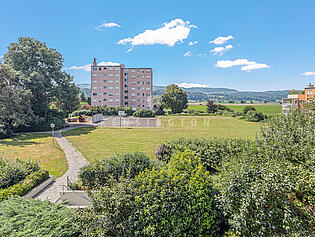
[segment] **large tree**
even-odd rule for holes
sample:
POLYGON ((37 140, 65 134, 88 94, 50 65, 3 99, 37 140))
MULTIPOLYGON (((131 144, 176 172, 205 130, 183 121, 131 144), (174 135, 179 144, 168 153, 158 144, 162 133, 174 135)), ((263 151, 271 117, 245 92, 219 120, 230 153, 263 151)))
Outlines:
POLYGON ((168 85, 165 92, 162 96, 162 101, 166 108, 170 108, 173 114, 174 113, 179 113, 183 111, 183 110, 187 108, 188 99, 187 98, 187 93, 176 85, 174 84, 170 84, 172 85, 168 85))
POLYGON ((23 89, 23 82, 25 79, 21 74, 15 71, 4 64, 0 64, 0 137, 5 137, 10 135, 16 127, 23 125, 27 125, 28 122, 34 119, 34 117, 30 105, 30 92, 23 89))
POLYGON ((8 52, 4 55, 4 63, 11 67, 16 71, 23 74, 25 79, 22 82, 23 87, 31 92, 31 99, 30 99, 32 111, 37 115, 44 118, 48 116, 52 104, 56 105, 58 110, 67 113, 79 104, 78 94, 79 92, 77 88, 74 84, 71 77, 62 70, 63 64, 63 59, 61 54, 54 49, 47 47, 45 43, 39 41, 33 38, 27 37, 20 37, 17 43, 11 43, 8 48, 8 52))

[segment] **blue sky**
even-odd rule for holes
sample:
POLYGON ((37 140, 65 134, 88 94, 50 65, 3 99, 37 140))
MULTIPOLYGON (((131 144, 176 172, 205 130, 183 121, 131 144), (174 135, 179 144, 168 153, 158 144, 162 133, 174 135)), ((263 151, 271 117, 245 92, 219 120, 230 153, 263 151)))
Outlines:
POLYGON ((153 67, 154 85, 166 85, 172 83, 200 84, 211 87, 224 87, 245 90, 261 91, 265 90, 300 89, 304 88, 308 82, 315 82, 315 0, 269 0, 259 1, 247 0, 213 1, 207 0, 183 1, 127 1, 123 0, 117 1, 74 1, 70 1, 0 0, 0 27, 1 31, 0 44, 0 56, 4 54, 10 42, 16 42, 19 36, 30 36, 46 42, 49 47, 57 49, 64 56, 64 66, 69 73, 73 75, 76 83, 90 83, 90 73, 84 70, 96 56, 98 62, 109 62, 122 63, 129 67, 153 67))

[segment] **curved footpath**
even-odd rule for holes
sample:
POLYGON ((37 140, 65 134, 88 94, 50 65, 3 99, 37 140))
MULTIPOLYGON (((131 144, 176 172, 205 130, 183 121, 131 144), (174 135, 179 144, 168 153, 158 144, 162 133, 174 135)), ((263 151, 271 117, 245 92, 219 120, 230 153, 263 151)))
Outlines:
POLYGON ((67 176, 71 182, 76 182, 78 179, 78 173, 80 168, 88 164, 87 160, 83 156, 66 138, 62 136, 62 132, 66 130, 73 129, 71 128, 61 130, 55 132, 55 138, 58 143, 65 154, 68 164, 68 169, 66 173, 62 177, 58 178, 35 197, 35 199, 42 200, 48 200, 52 202, 56 202, 60 196, 60 192, 66 189, 67 181, 67 176))

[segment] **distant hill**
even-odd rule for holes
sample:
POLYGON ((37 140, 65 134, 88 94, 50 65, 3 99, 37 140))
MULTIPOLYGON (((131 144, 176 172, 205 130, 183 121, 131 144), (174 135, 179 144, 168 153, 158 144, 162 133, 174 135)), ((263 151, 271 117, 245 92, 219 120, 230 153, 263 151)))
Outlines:
MULTIPOLYGON (((234 89, 224 88, 211 88, 195 87, 193 88, 181 88, 186 91, 187 91, 188 99, 194 101, 202 101, 213 100, 219 102, 226 102, 230 101, 238 102, 243 101, 250 102, 248 101, 259 102, 265 101, 272 102, 277 102, 281 101, 281 99, 286 97, 290 90, 265 91, 264 92, 246 91, 239 91, 234 89)), ((90 84, 76 84, 87 97, 91 94, 90 84)), ((164 93, 166 86, 154 86, 154 96, 156 96, 164 93)))

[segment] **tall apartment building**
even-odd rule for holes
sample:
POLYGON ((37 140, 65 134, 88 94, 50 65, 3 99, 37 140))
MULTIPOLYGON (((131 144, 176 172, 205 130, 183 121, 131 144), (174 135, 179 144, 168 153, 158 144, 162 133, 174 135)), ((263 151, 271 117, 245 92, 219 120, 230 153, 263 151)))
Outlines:
POLYGON ((122 64, 115 66, 109 66, 97 65, 95 57, 91 69, 91 105, 103 105, 116 107, 120 106, 138 108, 136 107, 147 108, 152 108, 153 81, 152 76, 152 68, 127 68, 122 64))

